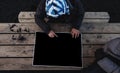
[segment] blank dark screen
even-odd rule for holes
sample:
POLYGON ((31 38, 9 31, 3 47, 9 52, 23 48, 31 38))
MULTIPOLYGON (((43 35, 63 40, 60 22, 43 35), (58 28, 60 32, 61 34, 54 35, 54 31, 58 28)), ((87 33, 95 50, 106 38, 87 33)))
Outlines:
POLYGON ((81 35, 77 38, 76 39, 72 38, 71 34, 69 33, 55 33, 59 36, 58 37, 52 38, 48 37, 48 35, 44 33, 38 32, 36 32, 36 39, 35 43, 34 54, 33 65, 43 65, 58 66, 77 66, 81 67, 82 66, 81 53, 81 35))

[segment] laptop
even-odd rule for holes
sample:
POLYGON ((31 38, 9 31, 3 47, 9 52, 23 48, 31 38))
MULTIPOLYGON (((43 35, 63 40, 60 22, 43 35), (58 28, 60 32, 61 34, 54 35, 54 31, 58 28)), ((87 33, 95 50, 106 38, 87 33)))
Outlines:
POLYGON ((81 40, 81 33, 78 38, 75 39, 74 37, 73 39, 70 33, 56 33, 58 36, 59 37, 51 38, 46 34, 42 32, 36 32, 36 37, 34 49, 33 65, 34 66, 46 65, 49 66, 73 66, 82 67, 82 55, 81 51, 82 53, 81 40))

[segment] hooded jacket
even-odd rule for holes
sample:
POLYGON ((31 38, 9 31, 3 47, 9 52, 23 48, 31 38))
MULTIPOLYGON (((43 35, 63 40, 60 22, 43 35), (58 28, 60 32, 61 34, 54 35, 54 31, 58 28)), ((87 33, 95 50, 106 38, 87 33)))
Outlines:
POLYGON ((35 21, 37 25, 38 23, 39 27, 41 27, 43 31, 46 31, 44 32, 48 34, 50 30, 52 30, 49 25, 48 23, 51 22, 66 22, 71 24, 72 28, 78 29, 79 31, 80 26, 81 26, 84 15, 84 10, 83 5, 80 0, 69 0, 70 4, 69 2, 70 8, 70 15, 65 15, 61 16, 56 19, 52 18, 47 16, 45 10, 45 4, 46 0, 41 0, 37 8, 35 16, 35 21), (50 20, 47 22, 43 19, 47 18, 50 20))

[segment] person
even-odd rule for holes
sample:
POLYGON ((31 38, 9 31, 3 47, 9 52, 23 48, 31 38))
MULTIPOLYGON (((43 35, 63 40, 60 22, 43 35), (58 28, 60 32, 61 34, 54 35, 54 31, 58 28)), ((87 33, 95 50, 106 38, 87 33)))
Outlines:
POLYGON ((54 23, 57 22, 67 23, 70 24, 71 28, 72 26, 71 30, 71 34, 73 38, 75 38, 79 37, 80 31, 79 29, 82 23, 82 22, 84 15, 84 10, 83 5, 80 0, 41 0, 37 8, 35 15, 35 21, 37 25, 38 23, 38 26, 42 28, 43 32, 44 30, 47 35, 48 33, 48 36, 52 38, 57 37, 57 35, 54 30, 51 29, 49 25, 50 22, 54 23), (43 20, 46 18, 48 21, 43 20))

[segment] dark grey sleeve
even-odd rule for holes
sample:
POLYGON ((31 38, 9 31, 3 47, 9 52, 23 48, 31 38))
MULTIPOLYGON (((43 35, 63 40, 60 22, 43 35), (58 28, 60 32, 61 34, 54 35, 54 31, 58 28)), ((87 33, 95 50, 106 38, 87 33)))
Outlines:
POLYGON ((36 12, 35 17, 35 21, 38 26, 41 27, 41 28, 44 32, 48 34, 50 31, 51 30, 49 26, 45 21, 44 19, 45 15, 45 0, 41 0, 41 1, 38 6, 36 12))
POLYGON ((78 29, 78 31, 82 23, 84 16, 84 12, 85 14, 84 9, 82 2, 80 0, 76 0, 75 5, 76 11, 77 13, 73 13, 73 17, 74 15, 75 14, 75 16, 72 22, 73 22, 72 25, 72 27, 78 29))

